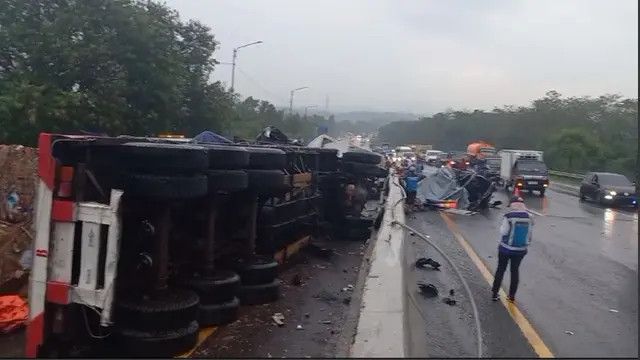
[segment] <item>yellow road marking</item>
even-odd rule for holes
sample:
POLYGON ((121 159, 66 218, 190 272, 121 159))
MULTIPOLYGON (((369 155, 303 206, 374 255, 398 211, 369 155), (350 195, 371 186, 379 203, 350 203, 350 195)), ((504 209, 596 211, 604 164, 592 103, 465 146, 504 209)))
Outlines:
POLYGON ((207 327, 209 328, 204 328, 199 331, 196 345, 190 350, 180 355, 176 356, 176 358, 186 358, 190 357, 201 344, 217 330, 217 327, 207 327))
MULTIPOLYGON (((537 355, 542 358, 554 358, 553 354, 524 315, 515 304, 507 300, 504 290, 500 289, 501 301, 514 321, 521 330, 523 334, 533 348, 537 355)), ((456 223, 446 214, 440 212, 441 216, 454 236, 469 256, 481 273, 487 282, 492 286, 494 278, 488 268, 464 238, 461 233, 456 223)))

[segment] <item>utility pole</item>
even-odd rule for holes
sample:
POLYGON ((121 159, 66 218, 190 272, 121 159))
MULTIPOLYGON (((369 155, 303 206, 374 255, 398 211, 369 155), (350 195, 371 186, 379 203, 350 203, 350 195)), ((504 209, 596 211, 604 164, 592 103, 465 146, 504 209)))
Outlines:
POLYGON ((297 91, 305 89, 308 89, 307 85, 303 87, 301 87, 291 90, 290 93, 290 103, 289 112, 291 116, 293 112, 293 101, 294 93, 297 91))
POLYGON ((237 52, 239 49, 253 45, 264 43, 261 41, 257 41, 255 42, 249 43, 238 47, 233 49, 232 66, 231 87, 231 92, 235 91, 234 90, 235 80, 235 70, 236 66, 237 52))

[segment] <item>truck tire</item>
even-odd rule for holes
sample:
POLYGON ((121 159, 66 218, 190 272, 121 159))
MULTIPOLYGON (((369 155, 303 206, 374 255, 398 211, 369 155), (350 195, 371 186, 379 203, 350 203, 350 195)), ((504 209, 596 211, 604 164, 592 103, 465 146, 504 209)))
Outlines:
POLYGON ((247 262, 241 260, 237 262, 236 268, 240 277, 241 285, 249 285, 264 284, 272 282, 278 276, 278 263, 270 256, 263 256, 257 255, 247 262))
POLYGON ((249 169, 282 169, 286 167, 286 155, 284 151, 275 148, 259 147, 250 147, 246 148, 249 153, 249 169))
POLYGON ((248 176, 246 172, 242 170, 207 170, 205 173, 208 180, 208 191, 211 193, 219 191, 226 191, 228 192, 245 190, 249 184, 248 176))
POLYGON ((213 304, 201 304, 199 308, 199 314, 198 321, 201 326, 215 326, 224 325, 235 321, 238 317, 238 313, 240 302, 238 298, 235 297, 226 302, 213 304))
POLYGON ((351 152, 346 152, 342 154, 342 161, 354 162, 377 165, 381 163, 382 157, 377 154, 372 152, 356 151, 349 151, 351 152))
POLYGON ((225 145, 207 144, 198 144, 198 146, 202 146, 207 150, 209 158, 209 169, 239 169, 249 167, 250 158, 250 154, 248 150, 242 147, 225 145))
POLYGON ((126 168, 153 172, 158 171, 187 172, 198 171, 206 169, 209 165, 209 159, 207 150, 204 147, 184 144, 155 143, 135 142, 131 142, 123 144, 119 148, 120 158, 126 168))
POLYGON ((196 345, 199 327, 198 321, 191 321, 185 327, 167 330, 157 330, 143 331, 125 328, 118 331, 116 342, 124 353, 123 356, 168 358, 187 352, 196 345))
POLYGON ((285 190, 291 187, 291 183, 287 183, 287 176, 280 170, 247 169, 246 171, 248 176, 248 189, 259 192, 268 192, 285 190))
POLYGON ((241 285, 239 296, 241 304, 246 305, 256 305, 274 302, 278 300, 280 293, 279 289, 280 285, 280 281, 276 279, 269 283, 256 285, 241 285))
POLYGON ((177 329, 185 327, 197 319, 197 314, 199 302, 199 298, 197 294, 191 290, 173 289, 148 296, 133 296, 128 294, 120 298, 116 298, 116 322, 118 326, 125 329, 148 330, 162 330, 177 329))
POLYGON ((194 175, 190 176, 178 175, 173 175, 169 176, 165 175, 139 174, 125 174, 123 187, 126 195, 134 197, 168 200, 190 199, 206 195, 208 188, 208 180, 206 176, 202 175, 194 175))
POLYGON ((355 175, 363 176, 368 177, 378 177, 380 178, 385 177, 389 174, 386 170, 376 165, 357 162, 352 162, 342 161, 342 170, 348 173, 355 175))
POLYGON ((201 276, 192 273, 188 275, 180 276, 177 280, 177 285, 190 289, 197 293, 200 299, 200 305, 207 304, 215 304, 227 302, 233 300, 239 291, 240 282, 240 278, 236 272, 219 270, 212 276, 201 276))

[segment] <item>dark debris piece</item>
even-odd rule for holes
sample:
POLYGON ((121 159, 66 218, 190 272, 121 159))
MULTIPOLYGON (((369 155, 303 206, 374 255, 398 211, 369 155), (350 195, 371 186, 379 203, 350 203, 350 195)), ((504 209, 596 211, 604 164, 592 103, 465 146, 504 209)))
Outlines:
POLYGON ((418 260, 417 258, 415 265, 416 267, 424 269, 428 266, 432 267, 435 270, 441 270, 439 269, 441 265, 441 264, 434 260, 430 258, 419 258, 418 260))
POLYGON ((443 302, 451 306, 453 306, 457 304, 457 301, 455 299, 447 297, 445 297, 444 299, 443 297, 443 302))
POLYGON ((438 295, 438 289, 432 284, 426 284, 422 282, 417 283, 420 293, 427 297, 437 297, 438 295))

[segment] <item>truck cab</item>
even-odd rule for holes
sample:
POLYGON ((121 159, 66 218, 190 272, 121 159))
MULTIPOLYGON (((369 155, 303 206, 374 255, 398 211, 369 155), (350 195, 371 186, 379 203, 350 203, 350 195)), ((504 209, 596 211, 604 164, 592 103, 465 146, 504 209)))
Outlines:
POLYGON ((543 161, 535 159, 518 159, 513 166, 512 175, 512 184, 519 189, 529 191, 535 190, 540 192, 540 196, 544 196, 545 191, 549 184, 548 171, 546 164, 543 161))
POLYGON ((511 150, 505 149, 498 152, 501 159, 500 173, 501 178, 505 185, 505 189, 510 190, 510 188, 529 191, 539 191, 540 196, 544 196, 546 189, 549 185, 549 176, 548 169, 543 160, 543 152, 534 150, 511 150))

